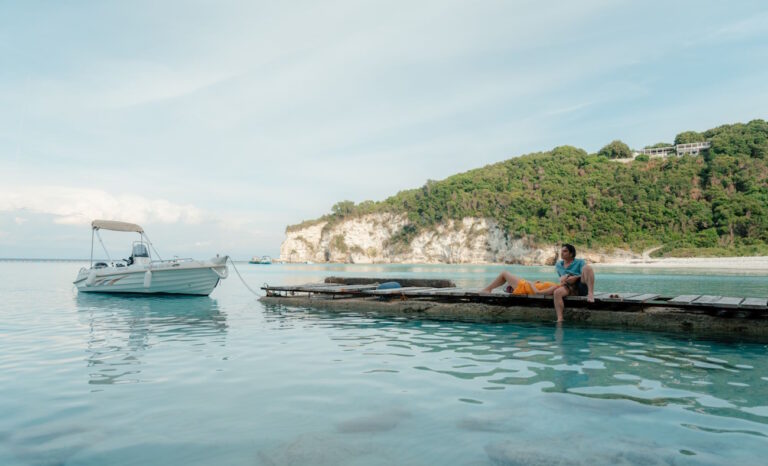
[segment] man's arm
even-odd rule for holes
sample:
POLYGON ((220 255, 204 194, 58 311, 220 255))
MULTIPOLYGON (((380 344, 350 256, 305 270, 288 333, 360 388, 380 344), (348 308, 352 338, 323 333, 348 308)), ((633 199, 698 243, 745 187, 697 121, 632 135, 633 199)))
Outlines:
POLYGON ((560 282, 565 285, 568 284, 573 284, 577 282, 581 279, 581 275, 572 275, 568 274, 561 277, 560 282))

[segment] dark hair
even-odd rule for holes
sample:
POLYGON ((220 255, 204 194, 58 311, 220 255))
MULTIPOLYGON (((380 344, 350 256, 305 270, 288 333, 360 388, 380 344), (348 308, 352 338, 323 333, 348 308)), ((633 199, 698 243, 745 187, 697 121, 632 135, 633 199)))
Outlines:
POLYGON ((570 244, 566 243, 567 244, 563 244, 562 247, 567 249, 571 255, 571 256, 575 258, 576 256, 576 250, 574 246, 570 244))

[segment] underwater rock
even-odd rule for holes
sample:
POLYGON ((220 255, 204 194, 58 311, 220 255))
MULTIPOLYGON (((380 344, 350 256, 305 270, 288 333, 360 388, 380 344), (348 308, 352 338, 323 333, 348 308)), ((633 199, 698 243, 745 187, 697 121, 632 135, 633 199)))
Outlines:
POLYGON ((511 424, 516 420, 512 415, 508 415, 496 413, 486 413, 467 416, 460 419, 457 423, 458 428, 471 431, 486 432, 518 432, 522 431, 522 427, 511 424))
POLYGON ((674 452, 667 448, 663 448, 654 442, 642 442, 628 439, 614 438, 602 447, 598 447, 586 436, 576 435, 554 441, 542 438, 538 443, 539 448, 532 448, 530 441, 507 441, 489 444, 484 449, 493 463, 502 466, 549 466, 596 465, 609 464, 615 466, 673 466, 690 463, 677 461, 674 452))
POLYGON ((525 446, 522 442, 516 442, 508 441, 506 442, 493 443, 485 446, 485 451, 493 463, 500 466, 578 466, 582 463, 569 459, 563 454, 555 453, 548 451, 544 448, 535 450, 525 446))
POLYGON ((651 453, 639 451, 625 451, 612 456, 609 459, 610 464, 620 466, 671 466, 676 463, 673 461, 668 461, 651 453))
POLYGON ((262 465, 270 466, 302 466, 306 465, 331 466, 346 464, 356 464, 359 457, 371 454, 374 450, 368 445, 357 443, 340 442, 335 436, 323 434, 302 434, 289 443, 279 446, 268 451, 260 451, 258 455, 262 465))
POLYGON ((410 416, 410 413, 401 409, 393 409, 357 417, 341 422, 337 424, 337 431, 341 433, 381 432, 390 430, 395 428, 402 419, 410 416))

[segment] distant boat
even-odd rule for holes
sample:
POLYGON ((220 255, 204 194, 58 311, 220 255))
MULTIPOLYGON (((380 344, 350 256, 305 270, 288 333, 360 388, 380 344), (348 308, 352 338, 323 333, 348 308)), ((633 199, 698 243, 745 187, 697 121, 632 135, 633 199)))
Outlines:
POLYGON ((187 259, 159 260, 159 256, 140 225, 125 222, 102 220, 93 220, 92 225, 91 266, 81 268, 74 283, 79 292, 112 293, 167 294, 209 295, 221 280, 228 276, 228 269, 226 263, 228 256, 216 257, 206 261, 187 259), (105 251, 109 262, 93 262, 93 240, 95 235, 104 246, 99 233, 100 229, 115 231, 140 233, 140 240, 133 242, 131 255, 128 259, 110 260, 106 247, 105 251), (158 260, 153 260, 150 254, 150 247, 158 256, 158 260))
POLYGON ((259 258, 256 256, 252 257, 252 259, 248 262, 251 264, 272 264, 272 258, 266 255, 259 258))

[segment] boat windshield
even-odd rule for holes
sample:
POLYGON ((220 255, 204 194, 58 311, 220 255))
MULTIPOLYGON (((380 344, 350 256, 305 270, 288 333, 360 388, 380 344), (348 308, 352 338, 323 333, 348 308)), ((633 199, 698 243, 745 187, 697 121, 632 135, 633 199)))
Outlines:
POLYGON ((142 243, 135 243, 133 244, 132 253, 132 257, 149 257, 148 248, 147 250, 146 244, 142 243))

